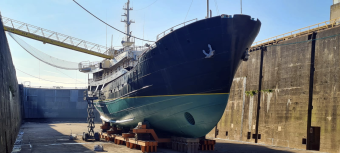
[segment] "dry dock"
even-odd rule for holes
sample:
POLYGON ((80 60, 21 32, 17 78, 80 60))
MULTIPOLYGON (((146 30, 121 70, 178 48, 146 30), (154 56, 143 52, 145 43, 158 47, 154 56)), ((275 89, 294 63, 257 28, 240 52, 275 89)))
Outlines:
MULTIPOLYGON (((20 130, 23 132, 22 148, 21 153, 62 153, 85 153, 83 152, 89 153, 94 152, 93 149, 95 145, 100 144, 104 146, 104 152, 117 153, 141 153, 141 151, 136 149, 130 149, 123 145, 117 145, 111 142, 99 141, 101 142, 86 142, 81 139, 82 132, 87 130, 87 123, 73 122, 68 122, 63 121, 63 122, 42 123, 34 122, 28 122, 24 123, 20 130), (78 140, 69 140, 69 136, 71 133, 71 129, 73 134, 77 134, 78 140)), ((221 140, 217 139, 216 147, 215 151, 199 151, 205 153, 249 153, 249 152, 256 153, 269 153, 273 152, 282 153, 308 153, 312 151, 296 150, 287 148, 262 145, 258 145, 247 143, 242 142, 221 140)), ((159 147, 158 152, 163 153, 180 153, 169 149, 160 148, 159 147)), ((95 132, 100 132, 99 129, 100 124, 96 124, 95 132)))
MULTIPOLYGON (((249 60, 240 65, 234 78, 227 107, 217 126, 205 136, 216 140, 215 151, 199 151, 203 152, 232 153, 247 152, 257 153, 270 152, 286 153, 295 152, 303 153, 308 152, 317 152, 307 150, 318 150, 322 152, 340 153, 340 56, 340 2, 332 6, 331 17, 337 20, 317 25, 317 29, 298 34, 292 32, 290 36, 283 39, 276 38, 269 43, 254 50, 251 50, 249 60)), ((81 134, 87 130, 86 115, 86 102, 82 100, 81 92, 68 90, 60 91, 49 89, 43 89, 25 88, 17 83, 16 74, 6 36, 3 30, 0 30, 0 153, 11 153, 14 144, 21 145, 21 153, 51 153, 70 152, 74 153, 93 152, 94 145, 103 144, 105 152, 124 153, 140 153, 140 150, 130 149, 125 146, 103 141, 97 142, 86 142, 81 139, 81 134), (54 122, 50 123, 26 122, 21 126, 22 121, 40 118, 47 119, 56 119, 71 115, 75 109, 78 115, 84 114, 82 122, 54 122), (71 132, 78 135, 78 140, 68 140, 71 132), (18 133, 23 134, 21 142, 16 141, 18 133)), ((157 152, 170 153, 176 153, 172 150, 159 148, 157 152)), ((100 132, 100 125, 96 124, 95 132, 100 132)), ((0 27, 4 26, 0 21, 0 27)))

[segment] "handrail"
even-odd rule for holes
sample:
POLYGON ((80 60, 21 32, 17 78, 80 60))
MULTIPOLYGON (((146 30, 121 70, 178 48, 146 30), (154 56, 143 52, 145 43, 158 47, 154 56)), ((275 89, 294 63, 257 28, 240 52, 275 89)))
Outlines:
POLYGON ((340 17, 338 17, 338 18, 322 22, 309 26, 292 31, 279 35, 272 37, 259 41, 253 43, 251 47, 254 48, 260 46, 266 45, 273 42, 281 40, 285 40, 286 38, 290 38, 295 37, 301 35, 309 34, 315 31, 319 31, 325 29, 332 28, 340 23, 340 17))
POLYGON ((83 40, 63 34, 42 28, 19 21, 2 16, 0 16, 1 19, 2 17, 4 31, 7 31, 23 36, 50 44, 59 46, 74 50, 93 55, 105 58, 111 59, 113 58, 112 56, 107 54, 110 49, 110 48, 83 40))
POLYGON ((158 40, 164 37, 165 36, 170 33, 170 32, 166 34, 165 33, 165 32, 170 30, 174 30, 174 28, 183 24, 184 27, 185 25, 185 23, 191 22, 195 20, 196 22, 197 20, 197 18, 190 20, 179 24, 172 27, 164 31, 157 35, 156 40, 158 40), (162 37, 158 37, 162 34, 164 35, 162 37))

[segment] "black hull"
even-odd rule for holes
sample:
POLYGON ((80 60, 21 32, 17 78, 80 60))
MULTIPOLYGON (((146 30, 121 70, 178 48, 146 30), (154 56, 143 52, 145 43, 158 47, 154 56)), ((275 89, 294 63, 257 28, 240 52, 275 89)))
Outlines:
MULTIPOLYGON (((106 101, 114 102, 120 99, 124 98, 172 95, 205 94, 229 93, 233 78, 247 48, 250 47, 260 30, 261 22, 252 20, 250 16, 244 15, 234 15, 234 18, 222 18, 219 16, 201 20, 176 30, 157 41, 157 47, 148 51, 141 56, 137 65, 126 74, 115 80, 106 84, 102 91, 104 91, 106 97, 106 101), (208 43, 215 50, 214 54, 211 58, 207 58, 203 51, 209 52, 208 43)), ((138 107, 149 104, 146 102, 140 104, 137 99, 132 102, 124 102, 126 106, 117 109, 126 113, 115 113, 107 109, 105 102, 100 102, 101 108, 102 115, 112 120, 122 120, 130 118, 136 118, 141 115, 139 111, 152 111, 158 108, 138 109, 138 107)), ((216 113, 220 115, 208 126, 206 126, 205 130, 213 127, 218 121, 222 114, 216 113)), ((223 102, 222 107, 226 105, 227 101, 223 102)), ((187 135, 195 138, 198 135, 187 135)), ((148 120, 148 116, 145 116, 144 120, 148 120)), ((223 112, 224 108, 218 111, 223 112)), ((207 110, 208 113, 213 110, 207 110)), ((128 126, 132 124, 124 124, 128 126)))

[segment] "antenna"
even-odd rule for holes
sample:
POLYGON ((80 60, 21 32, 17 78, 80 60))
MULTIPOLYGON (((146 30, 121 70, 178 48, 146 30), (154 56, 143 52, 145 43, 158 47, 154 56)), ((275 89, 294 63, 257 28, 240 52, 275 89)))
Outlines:
POLYGON ((241 6, 241 15, 242 13, 242 0, 240 0, 241 6))
POLYGON ((207 0, 207 14, 206 18, 209 18, 209 0, 207 0))
MULTIPOLYGON (((143 29, 143 38, 144 40, 144 31, 145 19, 145 14, 144 12, 144 16, 143 29)), ((142 39, 142 46, 144 46, 144 42, 142 39)))
MULTIPOLYGON (((106 26, 106 50, 107 48, 107 24, 106 26)), ((107 21, 107 9, 106 11, 106 23, 107 21)))
POLYGON ((111 48, 112 50, 112 46, 113 36, 112 34, 111 41, 111 48))

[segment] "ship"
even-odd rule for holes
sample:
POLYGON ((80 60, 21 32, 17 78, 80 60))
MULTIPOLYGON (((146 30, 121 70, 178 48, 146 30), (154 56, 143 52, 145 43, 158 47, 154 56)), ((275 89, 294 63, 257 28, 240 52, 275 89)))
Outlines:
POLYGON ((247 60, 249 55, 248 50, 260 31, 261 23, 258 19, 251 18, 251 16, 241 14, 229 15, 224 14, 217 16, 209 17, 209 10, 205 19, 188 21, 168 29, 157 36, 156 41, 152 44, 147 43, 143 46, 137 46, 130 30, 130 24, 134 22, 129 19, 131 9, 128 1, 124 8, 126 17, 123 21, 126 25, 126 35, 120 43, 124 46, 119 49, 112 48, 106 53, 115 57, 111 60, 107 59, 99 62, 86 63, 82 62, 79 66, 81 72, 94 74, 88 85, 88 94, 99 97, 93 104, 100 114, 100 118, 104 121, 123 128, 134 128, 140 121, 145 123, 157 132, 162 132, 177 136, 196 138, 204 136, 214 128, 222 116, 227 104, 230 90, 234 76, 241 62, 247 60))

